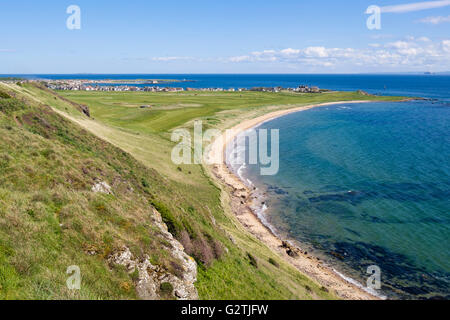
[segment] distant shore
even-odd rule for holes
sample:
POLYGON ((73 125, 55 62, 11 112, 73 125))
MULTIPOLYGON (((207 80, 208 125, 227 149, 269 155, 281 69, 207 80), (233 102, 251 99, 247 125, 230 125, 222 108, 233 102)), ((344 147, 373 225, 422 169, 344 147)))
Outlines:
MULTIPOLYGON (((252 207, 254 207, 255 197, 252 190, 232 171, 224 161, 216 161, 213 163, 221 163, 213 166, 212 170, 213 174, 226 188, 229 192, 231 203, 231 207, 233 212, 246 230, 261 241, 302 273, 315 280, 327 290, 334 291, 339 298, 350 300, 377 300, 381 298, 366 291, 355 283, 349 282, 331 268, 325 262, 296 246, 286 239, 282 239, 273 232, 269 226, 264 224, 252 207)), ((304 111, 314 108, 342 104, 369 103, 374 101, 362 100, 360 101, 346 101, 334 102, 310 105, 272 112, 262 116, 244 121, 232 128, 234 134, 230 135, 224 135, 221 139, 217 139, 213 144, 210 155, 210 159, 222 159, 228 144, 233 141, 238 134, 266 122, 292 113, 304 111)))

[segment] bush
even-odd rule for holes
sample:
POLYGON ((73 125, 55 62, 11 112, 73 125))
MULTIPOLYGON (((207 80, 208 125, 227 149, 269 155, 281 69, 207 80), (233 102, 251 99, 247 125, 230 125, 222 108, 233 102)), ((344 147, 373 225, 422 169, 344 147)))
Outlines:
POLYGON ((142 185, 144 188, 148 188, 149 187, 149 183, 143 178, 141 180, 142 185))
POLYGON ((213 248, 216 259, 220 259, 223 256, 224 252, 223 246, 221 242, 219 240, 215 239, 214 238, 212 245, 213 243, 213 248))
POLYGON ((13 99, 0 99, 0 111, 6 114, 9 114, 15 111, 17 111, 25 109, 26 107, 23 103, 17 100, 13 99))
POLYGON ((130 276, 134 282, 137 282, 139 279, 139 270, 136 268, 135 270, 130 276))
POLYGON ((191 238, 186 230, 183 230, 180 235, 180 239, 179 240, 180 242, 183 246, 187 254, 192 255, 194 250, 193 248, 193 244, 192 243, 191 238))
POLYGON ((151 200, 151 205, 160 213, 164 223, 166 224, 170 233, 177 238, 180 233, 182 229, 182 228, 181 224, 177 221, 168 208, 163 204, 155 200, 151 200))
POLYGON ((168 282, 162 282, 160 286, 160 291, 162 296, 171 296, 172 294, 174 289, 172 284, 168 282))
POLYGON ((258 268, 258 264, 256 258, 252 255, 249 253, 247 253, 247 255, 250 261, 250 264, 256 268, 258 268))
POLYGON ((0 98, 6 99, 10 99, 11 97, 10 95, 5 92, 1 91, 0 92, 0 98))
POLYGON ((269 258, 269 263, 278 268, 281 266, 272 258, 269 258))
POLYGON ((199 237, 193 241, 193 245, 194 249, 193 256, 199 264, 206 266, 206 267, 210 266, 215 257, 213 250, 206 239, 201 236, 199 237))

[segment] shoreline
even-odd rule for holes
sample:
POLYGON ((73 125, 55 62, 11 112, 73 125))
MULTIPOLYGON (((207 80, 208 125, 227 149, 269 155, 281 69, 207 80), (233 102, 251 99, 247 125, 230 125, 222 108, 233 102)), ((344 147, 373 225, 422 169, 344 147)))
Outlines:
POLYGON ((304 111, 319 107, 344 104, 370 103, 375 101, 365 100, 358 101, 342 101, 310 105, 271 112, 256 118, 246 120, 230 129, 233 134, 224 134, 214 141, 209 155, 209 159, 216 159, 212 168, 213 177, 225 186, 231 201, 230 206, 233 213, 244 228, 292 266, 327 289, 332 291, 340 298, 348 300, 379 300, 383 298, 369 292, 355 281, 350 281, 320 259, 303 250, 298 245, 293 245, 293 240, 283 239, 275 232, 273 227, 267 225, 255 210, 255 197, 254 192, 240 177, 229 168, 223 156, 229 143, 233 141, 238 134, 252 128, 255 128, 268 121, 290 114, 304 111))

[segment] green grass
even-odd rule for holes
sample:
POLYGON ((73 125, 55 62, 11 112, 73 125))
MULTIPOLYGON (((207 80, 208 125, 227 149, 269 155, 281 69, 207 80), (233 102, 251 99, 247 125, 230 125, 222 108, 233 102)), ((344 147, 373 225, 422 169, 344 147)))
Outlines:
POLYGON ((138 252, 148 253, 156 263, 170 264, 162 247, 152 235, 152 226, 146 223, 147 205, 151 204, 160 211, 171 232, 182 242, 186 249, 199 262, 199 274, 196 286, 202 299, 333 299, 336 295, 321 290, 319 286, 293 268, 259 241, 245 231, 230 210, 227 195, 210 177, 208 169, 198 165, 178 166, 171 162, 170 156, 174 143, 170 141, 170 131, 178 127, 192 128, 193 120, 202 119, 207 128, 227 128, 246 118, 263 114, 270 111, 321 102, 359 100, 398 100, 402 98, 368 97, 353 93, 306 94, 245 92, 241 93, 138 93, 58 92, 65 98, 89 106, 93 119, 86 118, 72 105, 32 85, 27 84, 23 86, 4 85, 4 90, 21 96, 36 105, 49 105, 72 122, 67 121, 52 112, 39 110, 37 119, 26 117, 32 124, 20 126, 14 118, 22 119, 29 111, 16 110, 2 116, 2 133, 10 143, 4 144, 0 153, 6 157, 8 171, 1 171, 0 208, 0 249, 0 267, 8 276, 4 286, 9 288, 4 296, 8 297, 71 298, 66 292, 56 289, 65 276, 63 267, 76 259, 88 269, 89 288, 82 297, 116 298, 120 297, 133 298, 133 294, 121 292, 120 283, 134 281, 120 269, 112 276, 102 256, 89 257, 81 249, 84 242, 99 247, 103 253, 124 242, 138 252), (101 171, 103 178, 111 181, 116 175, 130 184, 136 192, 123 194, 118 192, 113 196, 93 196, 89 191, 92 181, 101 171), (12 223, 26 224, 22 228, 37 229, 38 233, 21 239, 18 232, 6 227, 12 223), (86 165, 89 169, 89 178, 79 173, 86 165), (27 267, 16 266, 13 261, 27 261, 27 267), (58 129, 52 131, 45 124, 45 120, 58 129), (152 105, 153 109, 140 109, 139 105, 152 105), (40 281, 48 291, 38 291, 40 281), (22 270, 32 270, 29 276, 24 276, 22 270), (60 226, 62 216, 63 226, 69 225, 68 230, 60 226), (33 195, 42 200, 33 202, 33 195), (18 143, 18 151, 12 147, 18 143))
POLYGON ((281 106, 327 102, 331 101, 370 100, 379 101, 397 99, 401 98, 364 96, 354 92, 333 92, 322 94, 272 93, 252 92, 218 92, 196 93, 190 92, 170 93, 120 92, 115 93, 93 92, 83 92, 65 91, 60 94, 79 103, 89 105, 95 117, 107 124, 146 133, 165 133, 194 119, 202 119, 211 124, 215 123, 220 113, 226 111, 259 109, 271 106, 281 106), (151 109, 140 109, 140 105, 152 105, 151 109))
POLYGON ((119 268, 110 268, 105 260, 109 254, 125 245, 129 247, 138 258, 148 254, 163 268, 169 270, 175 259, 168 255, 164 245, 166 241, 151 223, 152 212, 150 204, 153 198, 141 184, 142 179, 146 179, 150 188, 154 185, 165 186, 163 179, 154 171, 145 167, 123 151, 101 140, 43 106, 28 104, 14 99, 0 98, 0 132, 2 139, 0 146, 0 299, 136 299, 135 290, 125 290, 127 282, 131 288, 135 279, 119 268), (78 265, 81 269, 83 282, 80 292, 69 291, 66 286, 66 269, 72 265, 78 265), (99 180, 112 184, 114 195, 94 194, 90 189, 99 180), (88 251, 96 251, 91 256, 88 251))

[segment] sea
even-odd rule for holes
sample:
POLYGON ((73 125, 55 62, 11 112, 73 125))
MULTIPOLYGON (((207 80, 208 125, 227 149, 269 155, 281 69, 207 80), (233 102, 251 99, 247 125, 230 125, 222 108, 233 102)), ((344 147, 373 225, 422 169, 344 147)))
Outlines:
POLYGON ((427 99, 393 103, 343 104, 312 109, 287 115, 264 123, 256 129, 280 129, 280 170, 275 176, 261 176, 259 165, 241 165, 235 169, 246 183, 252 183, 261 198, 260 218, 283 238, 292 240, 313 254, 321 258, 341 276, 365 288, 369 285, 377 295, 391 299, 450 299, 450 75, 415 74, 343 75, 212 75, 141 75, 40 75, 26 76, 48 79, 172 79, 192 81, 167 84, 163 86, 206 88, 294 87, 308 85, 333 90, 351 91, 363 90, 371 94, 419 97, 427 99))

